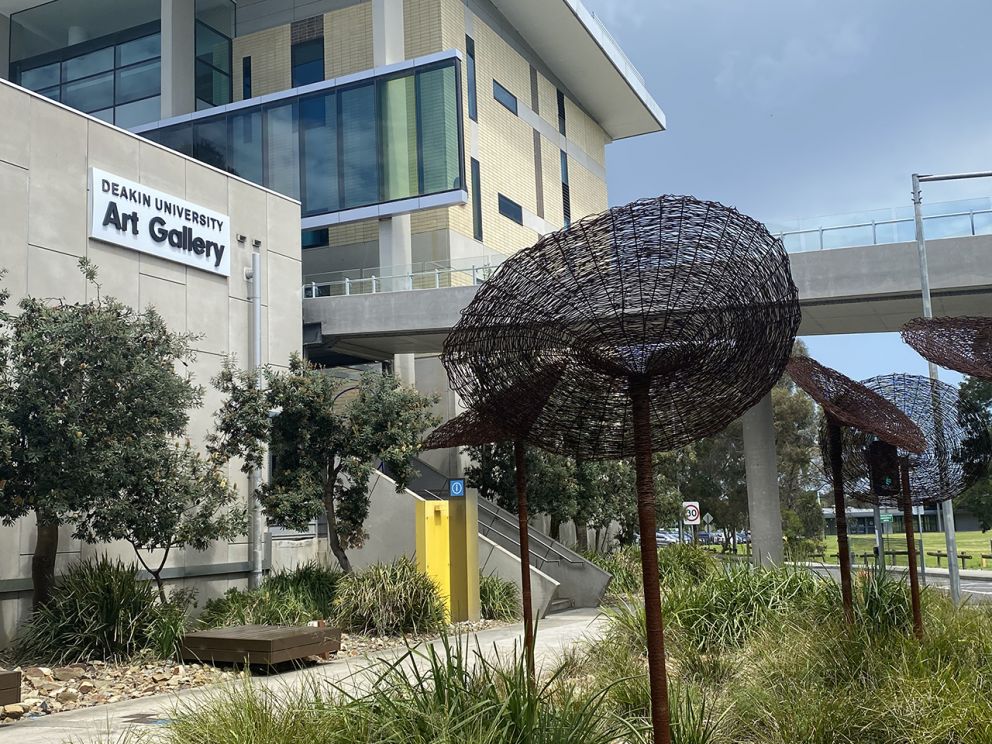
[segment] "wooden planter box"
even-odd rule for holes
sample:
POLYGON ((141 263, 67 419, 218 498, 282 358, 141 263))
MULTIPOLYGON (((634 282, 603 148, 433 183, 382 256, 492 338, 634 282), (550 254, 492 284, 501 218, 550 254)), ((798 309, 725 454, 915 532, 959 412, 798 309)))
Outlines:
POLYGON ((183 660, 205 662, 226 662, 271 665, 334 652, 340 650, 341 630, 336 628, 249 625, 198 631, 185 635, 182 646, 183 660))
POLYGON ((16 671, 0 671, 0 706, 16 704, 21 701, 21 673, 16 671))

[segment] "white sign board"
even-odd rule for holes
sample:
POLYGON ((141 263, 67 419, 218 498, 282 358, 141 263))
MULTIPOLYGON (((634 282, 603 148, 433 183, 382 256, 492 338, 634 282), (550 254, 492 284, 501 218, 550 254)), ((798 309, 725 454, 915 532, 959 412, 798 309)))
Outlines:
POLYGON ((700 525, 701 517, 699 503, 694 501, 687 501, 682 503, 683 521, 685 525, 700 525))
POLYGON ((225 277, 230 276, 230 226, 228 216, 92 167, 90 175, 90 237, 105 242, 151 255, 225 277))

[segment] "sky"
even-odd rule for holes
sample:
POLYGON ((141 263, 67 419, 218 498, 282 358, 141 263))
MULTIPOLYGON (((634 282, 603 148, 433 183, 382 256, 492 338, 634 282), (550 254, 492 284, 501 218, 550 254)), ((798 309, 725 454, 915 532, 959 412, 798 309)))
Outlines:
MULTIPOLYGON (((646 80, 647 86, 667 115, 667 132, 616 142, 607 149, 610 198, 612 205, 663 193, 687 194, 723 202, 765 222, 778 223, 796 219, 910 205, 910 174, 992 170, 992 0, 829 0, 583 0, 601 18, 646 80)), ((806 337, 811 355, 857 379, 897 371, 926 374, 926 363, 894 334, 806 337)), ((992 179, 925 185, 925 203, 992 195, 992 179)), ((959 375, 942 371, 941 378, 956 383, 959 375)))

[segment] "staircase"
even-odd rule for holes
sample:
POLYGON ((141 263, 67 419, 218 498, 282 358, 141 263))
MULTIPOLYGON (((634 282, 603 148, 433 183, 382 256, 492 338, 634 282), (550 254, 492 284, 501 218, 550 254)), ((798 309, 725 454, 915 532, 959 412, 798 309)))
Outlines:
MULTIPOLYGON (((532 582, 535 577, 550 587, 557 583, 551 594, 546 613, 559 612, 574 608, 598 606, 613 576, 567 547, 531 527, 529 531, 530 563, 532 570, 532 582)), ((480 496, 478 502, 479 537, 515 557, 520 556, 518 517, 480 496)), ((450 478, 416 457, 413 464, 419 474, 407 484, 408 489, 426 499, 447 499, 450 478)), ((519 576, 504 576, 508 579, 519 583, 519 576)), ((384 467, 383 472, 390 474, 384 467)))

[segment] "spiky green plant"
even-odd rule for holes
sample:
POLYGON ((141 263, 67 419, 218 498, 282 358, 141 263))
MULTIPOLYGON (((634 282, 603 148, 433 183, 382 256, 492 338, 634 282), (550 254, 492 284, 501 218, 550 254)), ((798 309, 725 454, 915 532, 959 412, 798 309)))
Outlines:
POLYGON ((480 574, 480 581, 479 585, 481 614, 484 619, 503 621, 518 619, 521 615, 521 605, 520 594, 515 584, 511 582, 494 575, 480 574))

